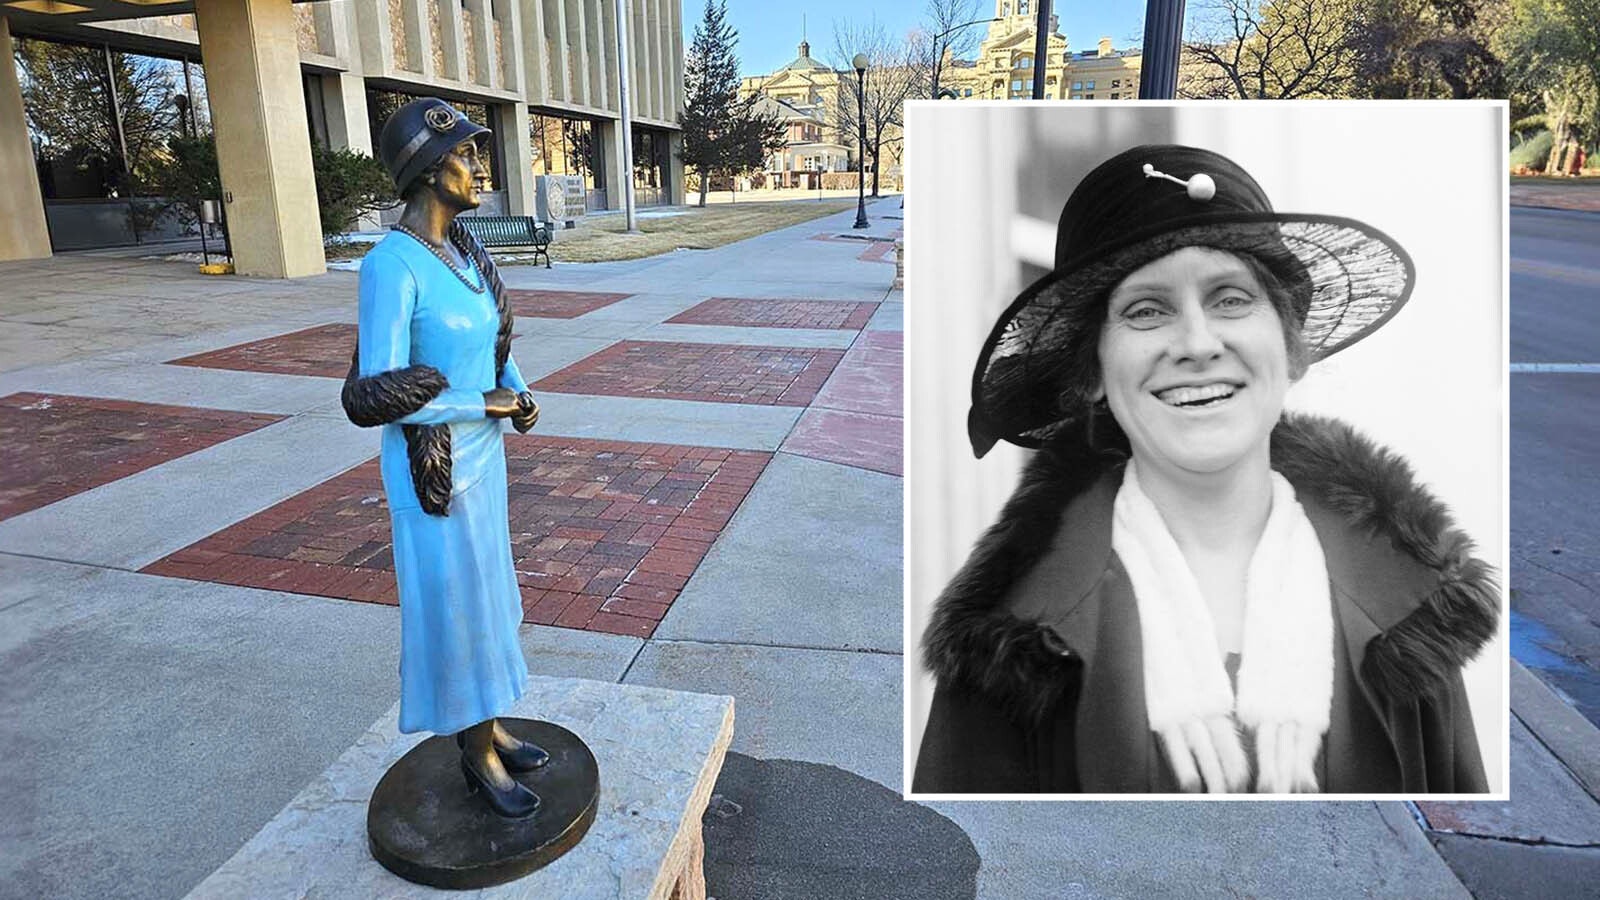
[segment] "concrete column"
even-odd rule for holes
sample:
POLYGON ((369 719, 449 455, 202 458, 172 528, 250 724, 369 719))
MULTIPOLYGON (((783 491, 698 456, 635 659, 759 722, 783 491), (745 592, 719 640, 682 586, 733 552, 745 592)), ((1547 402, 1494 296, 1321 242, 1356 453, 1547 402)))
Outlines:
POLYGON ((389 74, 397 68, 393 50, 390 13, 387 0, 355 0, 354 13, 356 24, 354 29, 358 42, 361 70, 365 74, 389 74))
POLYGON ((682 34, 682 0, 669 0, 669 31, 671 43, 671 66, 677 77, 672 77, 669 94, 669 106, 666 118, 671 121, 676 121, 685 101, 682 68, 685 52, 682 34))
POLYGON ((666 50, 668 39, 664 33, 666 17, 663 10, 663 0, 651 0, 652 11, 646 19, 652 37, 653 57, 650 71, 655 81, 655 105, 653 115, 660 120, 671 121, 675 119, 670 110, 670 97, 669 83, 671 75, 681 63, 676 64, 668 58, 666 50))
POLYGON ((320 77, 330 145, 335 148, 347 148, 372 156, 376 155, 372 145, 364 79, 358 75, 338 73, 324 75, 320 77))
POLYGON ((550 47, 554 48, 550 54, 552 65, 552 98, 566 102, 572 101, 577 87, 577 57, 581 49, 572 43, 573 32, 568 28, 567 7, 570 0, 546 0, 547 10, 554 9, 554 28, 547 17, 546 34, 550 47))
POLYGON ((312 5, 311 10, 318 42, 318 53, 340 57, 349 57, 349 44, 344 21, 346 11, 343 4, 320 3, 312 5))
POLYGON ((42 195, 27 128, 8 20, 0 15, 0 121, 0 260, 19 260, 51 257, 52 251, 44 213, 42 195))
POLYGON ((683 146, 682 133, 676 130, 668 132, 669 151, 667 157, 666 170, 663 174, 663 187, 666 194, 665 202, 669 204, 680 204, 685 202, 684 193, 684 168, 681 157, 683 146))
POLYGON ((533 178, 533 158, 529 111, 525 103, 517 102, 508 104, 498 104, 498 127, 495 134, 503 171, 508 214, 533 216, 535 209, 535 186, 533 178))
MULTIPOLYGON (((443 2, 437 5, 441 31, 443 71, 435 73, 438 77, 460 81, 468 81, 471 64, 467 59, 463 21, 462 6, 455 0, 443 2)), ((431 22, 429 29, 431 35, 431 22)))
MULTIPOLYGON (((531 103, 542 103, 548 101, 551 95, 550 67, 553 63, 546 49, 546 27, 547 13, 542 2, 533 0, 521 28, 522 48, 521 62, 524 75, 524 99, 531 103)), ((512 3, 513 9, 519 7, 521 3, 512 3)))
MULTIPOLYGON (((376 152, 373 146, 369 122, 369 111, 365 98, 365 84, 362 76, 345 73, 321 75, 322 93, 330 147, 347 148, 376 158, 376 152)), ((365 230, 374 230, 380 227, 380 215, 374 211, 361 217, 356 227, 365 230)))
POLYGON ((326 271, 304 100, 301 87, 294 14, 289 0, 196 0, 196 16, 211 105, 225 205, 236 269, 241 274, 294 278, 326 271))
POLYGON ((513 0, 492 0, 488 7, 493 11, 494 19, 501 24, 501 43, 498 49, 497 79, 494 84, 497 88, 518 94, 523 100, 525 105, 528 100, 526 73, 523 61, 522 21, 518 3, 513 0))
POLYGON ((566 52, 571 90, 565 99, 585 105, 593 106, 598 105, 590 98, 589 43, 584 12, 584 0, 563 0, 564 22, 567 45, 566 52))
POLYGON ((630 0, 631 14, 628 37, 631 45, 629 83, 632 90, 631 97, 636 99, 632 106, 633 118, 658 118, 656 80, 659 64, 655 51, 655 37, 658 27, 646 0, 630 0))
POLYGON ((617 109, 616 90, 612 73, 616 55, 615 21, 613 0, 583 0, 587 25, 584 36, 589 48, 589 92, 585 101, 588 105, 613 110, 617 109))
POLYGON ((429 12, 423 0, 402 0, 408 66, 413 71, 419 73, 427 80, 437 76, 433 55, 433 36, 429 12))
POLYGON ((608 119, 596 121, 596 134, 601 143, 600 153, 606 181, 606 209, 622 209, 622 178, 631 177, 631 173, 627 173, 623 156, 623 146, 621 141, 626 140, 618 120, 608 119))
POLYGON ((468 7, 473 13, 472 25, 477 72, 476 83, 499 91, 503 82, 499 74, 499 54, 494 42, 494 22, 492 5, 481 0, 467 0, 468 7))

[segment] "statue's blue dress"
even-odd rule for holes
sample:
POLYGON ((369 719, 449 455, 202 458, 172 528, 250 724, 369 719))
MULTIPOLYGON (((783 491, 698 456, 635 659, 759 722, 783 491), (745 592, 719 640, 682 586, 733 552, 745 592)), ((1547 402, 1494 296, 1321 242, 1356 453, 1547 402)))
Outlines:
MULTIPOLYGON (((527 670, 516 632, 523 616, 508 535, 506 462, 500 421, 486 417, 482 393, 501 385, 519 392, 528 389, 513 359, 508 358, 497 384, 494 358, 499 319, 491 291, 474 292, 418 240, 396 230, 375 246, 364 258, 359 281, 359 373, 363 378, 417 364, 431 365, 445 375, 450 387, 420 410, 382 428, 381 471, 390 510, 402 629, 400 731, 451 733, 505 713, 524 691, 527 670), (448 516, 429 515, 420 508, 410 470, 402 424, 443 425, 450 425, 453 484, 448 516)), ((475 285, 483 285, 483 275, 474 266, 465 272, 475 285)))

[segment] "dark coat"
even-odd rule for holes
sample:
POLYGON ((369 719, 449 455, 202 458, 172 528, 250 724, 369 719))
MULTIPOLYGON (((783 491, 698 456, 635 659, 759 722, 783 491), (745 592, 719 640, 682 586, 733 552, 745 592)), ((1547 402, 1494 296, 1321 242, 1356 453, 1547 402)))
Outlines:
MULTIPOLYGON (((913 782, 917 792, 1161 792, 1176 784, 1151 735, 1145 715, 1137 606, 1126 574, 1111 547, 1112 504, 1122 476, 1122 459, 1090 452, 1076 440, 1058 442, 1037 453, 1003 512, 941 596, 924 641, 924 659, 938 683, 913 782)), ((1492 569, 1472 556, 1472 541, 1454 527, 1445 508, 1416 483, 1407 463, 1336 421, 1287 415, 1272 433, 1272 465, 1292 483, 1326 555, 1337 634, 1331 720, 1317 774, 1324 793, 1463 793, 1488 791, 1460 670, 1495 632, 1500 600, 1492 569)))

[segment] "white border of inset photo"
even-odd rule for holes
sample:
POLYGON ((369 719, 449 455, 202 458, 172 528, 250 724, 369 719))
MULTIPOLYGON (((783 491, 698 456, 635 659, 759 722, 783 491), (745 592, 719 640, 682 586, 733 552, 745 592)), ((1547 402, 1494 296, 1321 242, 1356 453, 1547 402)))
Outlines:
POLYGON ((1509 611, 1506 588, 1509 554, 1509 223, 1506 151, 1509 108, 1504 101, 1025 102, 917 101, 906 104, 905 169, 904 793, 914 800, 1071 799, 1441 799, 1506 800, 1509 793, 1509 611), (922 662, 922 642, 936 598, 967 559, 982 532, 996 520, 1031 452, 1003 442, 977 460, 967 435, 973 368, 996 319, 1028 285, 1053 267, 1058 216, 1075 185, 1100 162, 1140 144, 1186 144, 1222 153, 1258 180, 1277 212, 1350 217, 1388 234, 1413 257, 1416 275, 1411 300, 1383 328, 1311 369, 1288 393, 1286 408, 1340 419, 1408 461, 1419 483, 1444 503, 1483 561, 1494 567, 1501 602, 1497 634, 1463 672, 1489 789, 1488 794, 913 794, 910 789, 935 684, 922 662))

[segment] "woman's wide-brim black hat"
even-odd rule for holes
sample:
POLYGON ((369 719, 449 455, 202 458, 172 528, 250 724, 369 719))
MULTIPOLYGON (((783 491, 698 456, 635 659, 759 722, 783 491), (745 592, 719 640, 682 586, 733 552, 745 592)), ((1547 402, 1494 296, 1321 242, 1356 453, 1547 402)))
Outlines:
POLYGON ((379 137, 379 153, 381 160, 394 180, 399 193, 403 194, 415 178, 435 163, 449 150, 481 134, 489 133, 489 129, 472 122, 463 113, 438 98, 421 98, 407 103, 394 112, 385 123, 379 137))
POLYGON ((1413 290, 1414 270, 1410 256, 1394 240, 1370 225, 1345 217, 1275 212, 1261 187, 1238 165, 1217 153, 1192 147, 1155 145, 1135 147, 1104 162, 1080 182, 1065 206, 1058 227, 1054 270, 1025 289, 998 319, 982 349, 973 376, 968 432, 976 455, 983 456, 999 439, 1034 449, 1081 420, 1100 373, 1086 370, 1085 341, 1096 341, 1110 291, 1131 272, 1178 249, 1200 245, 1250 255, 1266 266, 1288 291, 1312 362, 1325 358, 1372 333, 1399 310, 1413 290))

